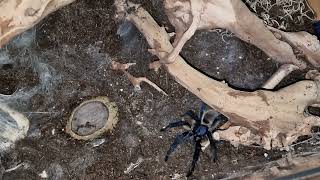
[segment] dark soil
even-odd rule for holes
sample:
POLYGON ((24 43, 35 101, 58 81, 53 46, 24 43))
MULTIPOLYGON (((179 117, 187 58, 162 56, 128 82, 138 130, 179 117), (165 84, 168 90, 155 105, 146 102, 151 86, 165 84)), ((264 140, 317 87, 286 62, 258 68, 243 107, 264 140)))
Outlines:
MULTIPOLYGON (((2 53, 7 53, 13 62, 0 67, 0 94, 9 94, 22 89, 26 94, 31 93, 30 88, 34 86, 39 87, 36 92, 26 99, 15 98, 8 103, 24 113, 32 121, 28 137, 18 142, 15 148, 1 155, 0 166, 7 170, 23 162, 23 166, 14 171, 3 174, 3 179, 40 179, 39 174, 45 170, 50 179, 168 179, 185 175, 192 160, 193 146, 187 144, 178 148, 168 162, 164 162, 164 156, 175 136, 181 129, 173 130, 163 134, 159 130, 189 109, 198 109, 201 103, 199 99, 178 84, 163 69, 158 73, 148 70, 148 63, 157 59, 148 53, 148 46, 145 40, 135 27, 130 24, 115 20, 115 9, 111 0, 80 0, 48 16, 34 28, 23 34, 10 44, 2 53), (106 96, 119 106, 119 122, 113 132, 103 135, 100 139, 89 142, 74 140, 64 132, 66 123, 73 109, 83 101, 98 96, 106 96), (110 65, 111 60, 138 63, 129 70, 135 76, 145 76, 162 88, 170 95, 164 96, 149 86, 144 84, 141 91, 136 92, 126 77, 122 73, 111 70, 110 65), (139 158, 144 159, 137 168, 126 174, 125 172, 131 163, 136 163, 139 158), (104 139, 104 143, 96 148, 92 145, 97 143, 104 139), (47 76, 40 76, 43 71, 49 72, 47 76), (44 64, 47 66, 39 66, 39 62, 44 64), (122 23, 122 29, 117 30, 122 23), (31 39, 22 41, 25 37, 31 39)), ((198 32, 184 47, 182 54, 185 59, 196 68, 216 79, 225 80, 229 85, 238 89, 254 90, 259 88, 277 68, 278 64, 269 60, 265 54, 256 48, 233 37, 224 37, 224 41, 217 32, 198 32)), ((275 151, 267 151, 259 147, 233 147, 227 142, 218 142, 218 163, 211 162, 209 149, 202 153, 192 178, 216 179, 250 173, 245 167, 261 167, 265 163, 281 158, 285 152, 275 151)), ((161 0, 143 1, 143 6, 147 8, 160 24, 168 27, 173 32, 163 12, 161 0)), ((303 72, 298 72, 287 79, 284 86, 303 78, 303 72)))

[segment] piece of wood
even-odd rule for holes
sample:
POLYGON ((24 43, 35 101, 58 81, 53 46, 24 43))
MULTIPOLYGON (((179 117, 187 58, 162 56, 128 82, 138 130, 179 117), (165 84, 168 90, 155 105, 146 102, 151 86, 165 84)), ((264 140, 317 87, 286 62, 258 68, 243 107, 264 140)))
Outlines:
POLYGON ((0 48, 14 37, 19 34, 32 27, 49 14, 62 7, 76 0, 2 0, 0 3, 0 48))
MULTIPOLYGON (((293 50, 293 48, 304 49, 303 53, 306 53, 307 59, 314 65, 319 65, 320 49, 311 48, 311 53, 309 47, 300 47, 301 44, 310 44, 314 46, 320 46, 318 41, 316 39, 309 42, 310 38, 299 38, 297 43, 291 44, 292 41, 287 42, 286 39, 279 40, 253 12, 251 12, 243 2, 239 0, 198 0, 198 5, 203 3, 204 8, 197 29, 210 30, 218 28, 226 29, 242 40, 254 45, 263 51, 274 60, 282 64, 293 64, 302 69, 306 68, 306 63, 297 58, 293 50), (315 58, 317 62, 314 61, 315 58)), ((177 53, 194 32, 194 21, 199 20, 192 15, 194 14, 190 0, 164 0, 165 9, 169 20, 174 27, 177 35, 175 42, 179 42, 173 52, 169 57, 172 62, 172 56, 176 56, 177 53)), ((312 37, 313 36, 305 32, 304 31, 304 36, 312 37)))
MULTIPOLYGON (((284 179, 320 179, 320 154, 316 152, 308 152, 310 153, 289 154, 282 158, 264 165, 264 167, 257 171, 253 172, 249 169, 247 169, 247 172, 252 172, 246 174, 240 177, 242 178, 244 176, 246 180, 267 179, 277 179, 275 178, 284 179)), ((255 166, 253 169, 257 169, 255 166)))
POLYGON ((284 64, 272 75, 262 87, 264 89, 268 89, 272 90, 273 89, 287 76, 292 72, 295 70, 299 69, 300 68, 292 64, 284 64))
POLYGON ((320 1, 318 0, 307 0, 308 3, 311 9, 312 9, 315 16, 316 21, 317 20, 320 20, 320 1))
POLYGON ((141 90, 141 86, 142 82, 144 82, 148 84, 162 94, 167 96, 167 93, 164 91, 157 85, 148 79, 149 78, 143 77, 135 77, 126 70, 130 68, 130 66, 136 65, 136 63, 129 63, 123 64, 112 60, 111 67, 113 70, 117 70, 121 71, 127 76, 129 80, 132 84, 134 86, 135 90, 141 90))
MULTIPOLYGON (((306 117, 304 113, 305 108, 311 104, 320 101, 318 81, 302 81, 275 92, 261 90, 253 92, 238 91, 231 88, 226 84, 212 79, 199 72, 186 63, 179 55, 176 60, 170 64, 165 64, 167 71, 174 77, 177 82, 196 95, 208 105, 227 116, 233 124, 245 127, 255 134, 260 136, 262 140, 261 143, 267 150, 273 147, 286 147, 291 144, 301 135, 310 134, 310 127, 320 125, 320 118, 313 116, 306 117)), ((152 49, 156 49, 160 52, 170 52, 174 49, 169 40, 170 38, 166 31, 157 24, 147 11, 140 7, 135 11, 128 15, 127 19, 134 23, 144 36, 152 49)), ((165 57, 165 53, 158 53, 157 55, 160 59, 165 57)))
POLYGON ((276 36, 278 38, 287 42, 298 50, 300 51, 301 55, 304 55, 307 60, 314 66, 316 67, 320 67, 320 45, 319 41, 316 36, 315 36, 303 31, 297 32, 285 32, 269 26, 268 27, 276 36))

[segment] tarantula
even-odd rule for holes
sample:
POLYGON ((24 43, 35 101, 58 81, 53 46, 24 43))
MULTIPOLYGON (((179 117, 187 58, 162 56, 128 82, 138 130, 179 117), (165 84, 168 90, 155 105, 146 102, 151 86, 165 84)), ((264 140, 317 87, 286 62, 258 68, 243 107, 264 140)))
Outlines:
POLYGON ((183 116, 189 116, 192 120, 191 124, 183 119, 178 119, 178 121, 171 123, 160 130, 161 131, 165 131, 171 128, 183 126, 189 130, 177 135, 174 141, 171 145, 165 157, 166 162, 169 158, 170 154, 174 152, 178 145, 191 141, 195 144, 195 148, 192 162, 191 167, 187 173, 187 177, 191 176, 195 168, 195 166, 199 158, 201 149, 201 141, 207 138, 209 140, 212 154, 212 158, 215 162, 217 159, 217 152, 216 141, 211 134, 215 131, 223 124, 227 121, 227 117, 221 114, 217 115, 217 112, 212 110, 207 110, 207 106, 203 103, 201 107, 198 116, 194 111, 190 110, 186 112, 183 116))

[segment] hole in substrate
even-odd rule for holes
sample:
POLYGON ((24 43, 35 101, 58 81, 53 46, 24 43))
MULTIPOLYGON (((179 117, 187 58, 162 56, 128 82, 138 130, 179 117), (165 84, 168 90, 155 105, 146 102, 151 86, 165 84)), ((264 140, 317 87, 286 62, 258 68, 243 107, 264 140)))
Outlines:
POLYGON ((9 95, 11 95, 16 91, 21 88, 26 88, 33 87, 38 84, 39 84, 39 77, 38 79, 36 72, 35 74, 31 68, 26 68, 20 67, 18 68, 12 64, 5 64, 1 66, 0 67, 0 94, 9 95))
POLYGON ((319 116, 320 118, 320 106, 308 106, 307 111, 308 113, 315 116, 319 116))
POLYGON ((10 72, 13 67, 13 65, 9 64, 5 64, 1 66, 0 71, 0 94, 9 95, 13 94, 16 90, 18 82, 18 79, 14 77, 14 74, 10 72))
POLYGON ((316 127, 312 127, 311 130, 312 133, 320 133, 320 127, 314 126, 316 127))
POLYGON ((13 69, 13 64, 4 64, 3 66, 2 64, 2 69, 5 70, 13 69))

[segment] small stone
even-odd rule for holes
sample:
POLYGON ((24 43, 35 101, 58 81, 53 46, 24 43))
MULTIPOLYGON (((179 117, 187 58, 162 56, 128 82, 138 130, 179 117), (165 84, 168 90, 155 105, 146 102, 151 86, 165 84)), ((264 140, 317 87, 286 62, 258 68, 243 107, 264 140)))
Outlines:
POLYGON ((98 147, 102 145, 104 143, 105 143, 106 140, 103 138, 104 139, 99 139, 95 140, 90 143, 92 146, 93 147, 98 147))
POLYGON ((234 159, 236 160, 232 160, 232 164, 237 165, 238 164, 238 160, 234 159))
POLYGON ((220 136, 218 132, 214 132, 213 134, 213 138, 216 140, 220 140, 220 136))
POLYGON ((268 154, 266 153, 264 153, 264 157, 268 157, 268 154))
POLYGON ((48 177, 48 175, 46 171, 45 170, 43 171, 38 175, 42 178, 45 179, 49 178, 48 177))

